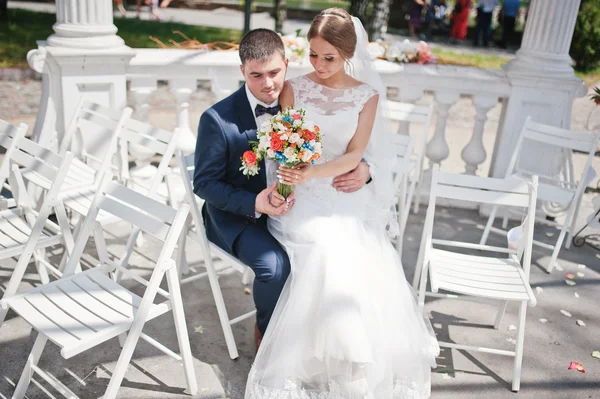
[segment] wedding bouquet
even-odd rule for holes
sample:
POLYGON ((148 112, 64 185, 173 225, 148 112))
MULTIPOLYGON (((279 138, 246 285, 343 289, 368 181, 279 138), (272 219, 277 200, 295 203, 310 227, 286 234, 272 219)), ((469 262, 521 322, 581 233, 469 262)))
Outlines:
MULTIPOLYGON (((301 163, 313 163, 320 158, 322 151, 321 135, 319 127, 306 120, 304 109, 293 109, 289 107, 262 123, 257 132, 258 141, 249 141, 252 149, 245 152, 242 157, 240 171, 248 177, 257 175, 260 169, 259 163, 264 159, 274 160, 281 165, 292 167, 301 163)), ((278 182, 278 192, 286 198, 292 193, 292 187, 278 182)))

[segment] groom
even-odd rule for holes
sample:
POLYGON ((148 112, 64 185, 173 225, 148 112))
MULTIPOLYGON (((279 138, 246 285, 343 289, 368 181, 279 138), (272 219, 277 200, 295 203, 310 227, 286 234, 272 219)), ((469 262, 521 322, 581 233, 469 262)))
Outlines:
MULTIPOLYGON (((250 149, 249 140, 257 140, 257 126, 280 110, 278 99, 284 84, 288 62, 282 40, 277 33, 266 29, 256 29, 246 34, 239 44, 240 68, 246 82, 239 90, 205 111, 200 118, 195 156, 194 192, 205 201, 203 215, 209 240, 233 255, 252 268, 256 277, 253 288, 253 293, 257 314, 255 337, 257 348, 262 339, 284 284, 290 272, 290 261, 285 251, 269 232, 266 223, 268 215, 284 215, 294 206, 293 194, 286 200, 276 192, 276 183, 266 188, 265 165, 261 162, 259 174, 249 178, 240 171, 242 153, 250 149)), ((350 192, 361 189, 369 178, 369 165, 363 162, 355 170, 334 180, 334 185, 339 191, 350 192)))

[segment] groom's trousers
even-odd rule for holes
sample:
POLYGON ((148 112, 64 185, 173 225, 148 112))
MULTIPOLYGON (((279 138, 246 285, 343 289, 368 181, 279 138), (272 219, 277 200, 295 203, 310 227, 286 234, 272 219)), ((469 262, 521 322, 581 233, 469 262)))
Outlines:
POLYGON ((263 216, 254 223, 250 223, 240 234, 233 245, 234 255, 253 269, 256 277, 254 282, 253 293, 257 314, 257 325, 260 332, 264 335, 284 285, 290 273, 290 262, 286 252, 275 238, 269 233, 266 223, 267 216, 263 216))

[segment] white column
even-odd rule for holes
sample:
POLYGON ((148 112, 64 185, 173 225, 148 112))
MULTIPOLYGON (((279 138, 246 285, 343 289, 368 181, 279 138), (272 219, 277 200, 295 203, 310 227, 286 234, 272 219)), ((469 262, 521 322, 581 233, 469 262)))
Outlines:
POLYGON ((464 148, 461 153, 461 157, 465 162, 465 174, 475 175, 479 165, 484 162, 487 156, 483 143, 483 135, 485 124, 487 120, 487 114, 491 108, 495 106, 498 102, 498 97, 491 95, 477 95, 473 97, 473 102, 476 112, 475 124, 472 137, 469 143, 464 148))
MULTIPOLYGON (((568 55, 578 11, 581 0, 532 0, 525 28, 522 47, 517 53, 517 57, 505 66, 511 89, 504 119, 501 124, 492 159, 491 176, 503 177, 525 119, 530 115, 534 121, 559 127, 570 128, 571 112, 573 102, 576 97, 585 95, 586 88, 582 81, 575 76, 568 55)), ((527 148, 527 152, 533 157, 547 158, 556 154, 541 153, 538 148, 527 148)), ((557 156, 556 162, 566 161, 557 156)))
POLYGON ((56 0, 57 22, 53 25, 53 29, 56 33, 48 38, 48 44, 52 46, 72 48, 91 49, 104 49, 124 46, 124 41, 116 35, 117 29, 113 22, 113 16, 112 1, 100 0, 56 0))
MULTIPOLYGON (((117 29, 113 23, 112 0, 56 0, 57 21, 53 28, 55 32, 46 41, 38 41, 38 48, 29 52, 27 58, 31 67, 43 75, 43 87, 41 104, 34 132, 34 138, 41 142, 59 145, 66 127, 73 116, 77 104, 82 97, 105 106, 121 110, 126 104, 126 69, 135 52, 125 45, 122 39, 116 35, 117 29)), ((85 132, 91 136, 102 132, 85 132)))

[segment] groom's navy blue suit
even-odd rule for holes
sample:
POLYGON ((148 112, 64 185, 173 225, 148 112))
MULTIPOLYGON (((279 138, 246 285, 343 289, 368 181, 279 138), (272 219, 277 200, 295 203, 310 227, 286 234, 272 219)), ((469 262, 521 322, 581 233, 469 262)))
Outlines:
POLYGON ((200 118, 196 147, 195 158, 194 192, 206 201, 202 211, 209 240, 240 259, 254 270, 256 277, 253 291, 257 314, 257 323, 260 333, 264 333, 290 270, 288 255, 268 231, 266 225, 266 215, 256 218, 255 205, 257 194, 266 188, 265 167, 262 163, 259 175, 248 178, 240 170, 242 153, 250 149, 249 140, 257 140, 257 125, 246 94, 246 90, 243 85, 239 90, 205 111, 200 118))

